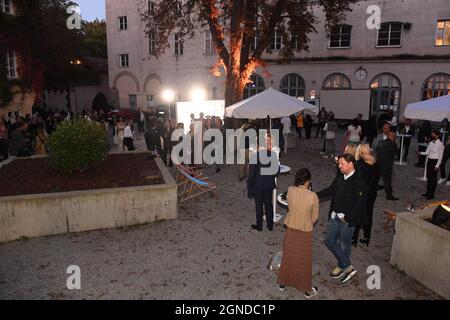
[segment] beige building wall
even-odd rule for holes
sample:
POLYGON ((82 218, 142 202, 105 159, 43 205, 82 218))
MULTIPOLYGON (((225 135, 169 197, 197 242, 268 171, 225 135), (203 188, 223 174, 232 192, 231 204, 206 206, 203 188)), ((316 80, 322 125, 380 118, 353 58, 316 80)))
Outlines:
MULTIPOLYGON (((318 32, 310 35, 310 51, 298 54, 290 65, 278 65, 278 51, 264 56, 270 62, 266 70, 257 70, 258 75, 263 76, 266 88, 271 87, 279 89, 282 78, 290 73, 297 73, 304 79, 306 89, 305 99, 310 99, 310 90, 315 90, 318 98, 325 78, 332 73, 342 73, 348 77, 351 83, 352 89, 369 89, 371 81, 380 73, 390 73, 396 76, 401 83, 400 116, 408 103, 421 100, 422 87, 427 78, 436 73, 450 74, 450 46, 435 47, 437 19, 450 19, 450 4, 448 0, 368 0, 354 5, 354 10, 348 15, 346 23, 352 25, 351 49, 330 49, 324 26, 324 15, 316 8, 320 21, 316 28, 318 32), (402 31, 402 41, 400 47, 377 48, 377 30, 369 30, 365 24, 369 16, 366 12, 369 5, 378 5, 381 10, 381 22, 395 22, 410 23, 410 29, 402 31), (357 80, 355 72, 361 67, 368 71, 365 80, 357 80)), ((164 104, 160 96, 161 90, 170 88, 176 91, 179 101, 186 101, 190 99, 190 91, 193 87, 216 88, 217 98, 222 99, 224 95, 225 77, 214 77, 210 71, 217 59, 217 55, 204 55, 204 30, 199 30, 194 38, 184 42, 184 55, 174 56, 173 40, 165 54, 157 59, 149 56, 149 42, 144 32, 144 26, 139 15, 139 10, 145 10, 146 1, 126 0, 106 0, 106 8, 110 86, 119 90, 121 107, 129 108, 129 94, 137 95, 137 106, 147 106, 147 95, 154 95, 154 104, 164 104), (119 68, 119 54, 129 53, 129 68, 119 68), (128 16, 128 30, 118 31, 118 20, 119 16, 128 16), (143 3, 139 9, 138 3, 143 3)))

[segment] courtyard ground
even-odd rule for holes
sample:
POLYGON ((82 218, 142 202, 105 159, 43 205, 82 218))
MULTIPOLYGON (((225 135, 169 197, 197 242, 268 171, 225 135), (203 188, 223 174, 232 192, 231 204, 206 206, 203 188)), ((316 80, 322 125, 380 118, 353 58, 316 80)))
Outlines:
MULTIPOLYGON (((255 221, 254 202, 246 198, 246 182, 237 180, 237 166, 226 166, 217 174, 212 166, 205 169, 205 175, 218 185, 218 199, 207 196, 181 204, 177 220, 133 227, 53 236, 12 242, 0 245, 0 299, 231 299, 305 299, 302 293, 292 288, 280 293, 276 284, 276 273, 265 269, 271 257, 282 248, 284 231, 281 225, 277 225, 272 233, 265 228, 262 233, 249 228, 255 221), (66 285, 66 268, 72 264, 81 268, 81 290, 67 290, 66 285)), ((384 191, 379 191, 374 213, 374 223, 372 239, 369 247, 359 245, 352 253, 352 261, 359 273, 347 284, 341 285, 327 275, 337 262, 323 243, 326 227, 329 202, 321 203, 319 221, 314 231, 313 254, 313 284, 319 286, 320 293, 312 299, 441 299, 438 295, 390 265, 389 261, 394 230, 383 231, 384 218, 383 208, 402 211, 425 191, 425 183, 417 181, 416 177, 423 175, 423 170, 413 166, 417 159, 411 150, 408 166, 395 166, 393 183, 394 193, 400 201, 386 201, 384 191), (377 265, 381 270, 381 290, 368 290, 366 283, 368 278, 367 267, 377 265)), ((295 170, 305 166, 311 170, 315 192, 329 186, 336 172, 331 159, 323 159, 319 154, 322 143, 321 139, 301 140, 280 162, 293 168, 293 172, 279 177, 279 190, 284 191, 293 181, 295 170)), ((437 199, 449 198, 450 188, 440 184, 437 190, 437 199)), ((144 149, 143 136, 138 136, 138 149, 144 149)), ((336 141, 341 141, 342 133, 336 141)))

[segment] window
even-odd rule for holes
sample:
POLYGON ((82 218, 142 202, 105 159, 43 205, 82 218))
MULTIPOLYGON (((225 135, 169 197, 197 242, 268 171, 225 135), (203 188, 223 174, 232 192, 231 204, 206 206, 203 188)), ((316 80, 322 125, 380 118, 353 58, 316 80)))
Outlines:
POLYGON ((135 109, 136 111, 137 107, 137 96, 133 94, 134 95, 129 95, 129 105, 130 109, 135 109))
POLYGON ((291 96, 298 98, 304 98, 305 96, 305 84, 304 80, 300 75, 292 73, 287 75, 282 79, 280 87, 280 91, 291 96))
POLYGON ((125 16, 121 16, 123 17, 118 17, 118 20, 119 30, 127 30, 127 17, 125 16))
POLYGON ((148 9, 150 14, 155 14, 156 10, 156 3, 152 1, 148 1, 148 9))
POLYGON ((441 20, 437 22, 436 40, 435 43, 436 46, 450 46, 450 20, 441 20))
POLYGON ((205 31, 204 34, 204 54, 207 55, 211 55, 213 54, 212 47, 212 39, 211 32, 209 31, 205 31))
POLYGON ((350 80, 344 75, 339 73, 335 73, 330 75, 324 80, 323 87, 325 89, 351 89, 351 87, 350 80))
POLYGON ((129 55, 127 54, 120 54, 119 57, 120 62, 119 66, 123 68, 125 68, 129 67, 129 55))
POLYGON ((381 26, 380 30, 378 32, 378 37, 377 46, 379 47, 400 46, 401 44, 401 37, 403 24, 395 22, 396 23, 382 23, 381 26))
POLYGON ((282 36, 281 32, 276 30, 272 38, 270 48, 269 46, 269 51, 280 50, 281 50, 282 42, 282 36))
POLYGON ((399 111, 401 91, 401 86, 400 82, 398 78, 392 74, 386 73, 377 75, 372 81, 370 86, 371 92, 371 106, 372 114, 379 114, 385 111, 393 111, 399 117, 399 111))
POLYGON ((429 77, 425 82, 422 89, 422 99, 425 100, 447 95, 450 95, 450 75, 442 73, 440 74, 436 74, 429 77))
POLYGON ((257 74, 253 74, 250 78, 251 83, 247 84, 244 90, 244 99, 246 99, 259 93, 264 91, 265 89, 265 84, 263 78, 257 74))
POLYGON ((352 26, 348 25, 340 25, 342 26, 337 26, 332 29, 330 36, 329 48, 350 48, 351 44, 351 36, 352 26))
POLYGON ((211 100, 216 100, 217 96, 217 88, 215 87, 212 87, 208 88, 208 99, 211 100))
POLYGON ((298 50, 299 48, 298 35, 291 35, 291 39, 292 47, 294 50, 298 50))
POLYGON ((0 0, 0 11, 4 13, 7 13, 12 14, 12 9, 11 0, 0 0))
POLYGON ((149 54, 151 55, 155 55, 156 53, 156 37, 155 32, 150 32, 149 35, 149 54))
POLYGON ((9 51, 8 49, 6 57, 7 61, 7 77, 10 79, 14 79, 18 77, 17 72, 17 63, 16 56, 14 51, 9 51))
POLYGON ((179 55, 183 55, 183 40, 181 39, 181 35, 177 34, 175 34, 174 37, 174 55, 179 56, 179 55))

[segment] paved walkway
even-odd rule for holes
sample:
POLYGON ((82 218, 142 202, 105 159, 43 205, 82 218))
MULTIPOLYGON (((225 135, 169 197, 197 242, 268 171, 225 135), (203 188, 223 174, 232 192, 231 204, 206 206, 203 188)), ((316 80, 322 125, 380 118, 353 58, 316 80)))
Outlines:
MULTIPOLYGON (((265 269, 271 257, 282 248, 283 228, 278 224, 273 232, 256 232, 249 227, 255 221, 254 203, 246 198, 246 183, 238 181, 236 166, 227 166, 217 175, 212 168, 205 168, 206 175, 218 185, 219 198, 206 197, 188 202, 179 207, 179 219, 134 227, 54 236, 13 242, 0 245, 0 299, 305 299, 297 289, 289 288, 283 293, 276 288, 276 274, 265 269), (71 265, 78 265, 81 269, 81 290, 70 291, 66 287, 66 268, 71 265)), ((313 283, 319 286, 321 292, 314 299, 440 299, 437 295, 414 280, 391 266, 389 262, 393 231, 385 232, 383 228, 384 216, 381 209, 388 208, 401 212, 425 190, 425 184, 415 179, 424 172, 412 165, 415 161, 412 152, 408 166, 395 166, 394 192, 401 200, 394 202, 385 201, 384 191, 380 192, 375 208, 372 242, 368 248, 360 246, 353 250, 353 263, 359 272, 348 284, 340 285, 328 275, 336 261, 323 243, 329 203, 321 203, 319 223, 314 231, 313 283), (365 284, 369 275, 365 272, 370 265, 379 265, 382 273, 381 290, 369 290, 365 284)), ((301 167, 308 167, 312 172, 314 189, 319 190, 328 186, 335 174, 331 159, 324 159, 319 155, 321 139, 303 140, 281 161, 295 170, 301 167)), ((279 178, 280 190, 285 190, 293 180, 293 173, 279 178)), ((439 185, 436 198, 443 198, 450 193, 450 188, 439 185)), ((143 138, 138 136, 137 146, 143 144, 143 138)))

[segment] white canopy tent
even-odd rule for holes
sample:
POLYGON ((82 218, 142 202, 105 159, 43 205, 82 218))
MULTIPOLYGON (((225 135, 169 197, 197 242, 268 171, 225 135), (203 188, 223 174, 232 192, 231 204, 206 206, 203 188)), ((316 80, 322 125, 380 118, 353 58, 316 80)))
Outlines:
MULTIPOLYGON (((271 119, 275 119, 289 116, 293 114, 307 110, 312 112, 317 115, 320 109, 316 106, 303 101, 291 96, 285 94, 270 87, 269 89, 262 92, 226 108, 225 116, 240 119, 264 119, 268 117, 271 119)), ((277 220, 281 218, 281 216, 277 217, 276 210, 276 188, 273 193, 273 205, 274 219, 277 220)))
POLYGON ((450 120, 450 95, 444 96, 410 104, 407 105, 404 114, 405 117, 408 118, 420 120, 426 120, 438 122, 442 121, 446 118, 450 120))
POLYGON ((310 110, 317 115, 320 109, 316 106, 300 100, 296 98, 285 94, 270 87, 269 89, 226 108, 225 116, 240 119, 266 119, 268 116, 273 119, 285 117, 302 111, 306 109, 310 110))

